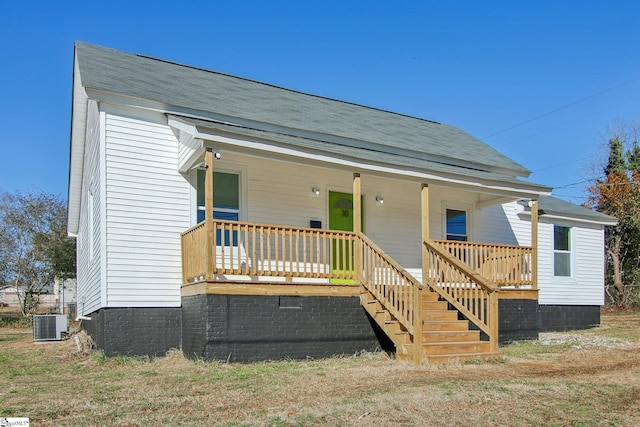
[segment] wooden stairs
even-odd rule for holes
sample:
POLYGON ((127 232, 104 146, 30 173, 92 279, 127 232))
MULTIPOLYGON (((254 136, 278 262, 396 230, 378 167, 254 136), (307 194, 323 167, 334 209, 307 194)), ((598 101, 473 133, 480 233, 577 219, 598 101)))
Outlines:
MULTIPOLYGON (((439 295, 435 292, 424 292, 422 298, 422 340, 423 364, 440 364, 475 359, 484 359, 501 358, 501 354, 497 352, 492 352, 489 341, 482 341, 479 330, 471 330, 469 320, 459 320, 458 311, 449 309, 447 302, 439 299, 439 295)), ((404 328, 383 306, 370 292, 366 291, 361 294, 361 305, 383 330, 396 346, 396 357, 400 360, 414 361, 414 338, 412 333, 404 328)))

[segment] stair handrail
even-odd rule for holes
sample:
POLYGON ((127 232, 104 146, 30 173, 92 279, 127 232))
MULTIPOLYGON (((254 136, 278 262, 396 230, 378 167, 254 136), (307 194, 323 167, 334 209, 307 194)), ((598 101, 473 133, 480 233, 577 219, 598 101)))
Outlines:
POLYGON ((420 312, 415 310, 417 296, 425 288, 421 283, 363 233, 357 233, 357 237, 364 246, 362 253, 363 259, 363 271, 361 283, 382 305, 411 335, 415 335, 416 323, 420 318, 420 312), (386 263, 393 271, 397 275, 396 279, 401 279, 405 284, 396 283, 393 290, 386 284, 375 283, 376 272, 371 270, 372 261, 368 253, 374 254, 386 263))
POLYGON ((429 265, 425 267, 426 276, 422 281, 441 296, 479 328, 489 336, 492 351, 497 351, 498 335, 498 294, 500 289, 447 251, 431 239, 426 239, 423 244, 427 250, 429 265), (435 280, 434 276, 447 276, 446 272, 437 265, 433 265, 437 258, 471 280, 460 282, 460 278, 440 277, 441 283, 435 280))

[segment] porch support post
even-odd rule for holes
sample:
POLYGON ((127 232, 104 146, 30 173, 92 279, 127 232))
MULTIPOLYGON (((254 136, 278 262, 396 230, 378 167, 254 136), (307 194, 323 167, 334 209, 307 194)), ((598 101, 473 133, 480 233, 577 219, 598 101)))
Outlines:
POLYGON ((421 243, 422 257, 422 283, 426 285, 429 272, 428 259, 428 252, 426 246, 422 243, 429 239, 429 184, 423 183, 421 187, 421 229, 422 233, 421 235, 422 239, 421 243))
MULTIPOLYGON (((423 305, 422 307, 423 294, 425 287, 414 287, 414 325, 413 338, 414 362, 416 366, 421 366, 423 362, 423 305)), ((429 185, 424 182, 421 186, 421 227, 422 281, 423 285, 426 285, 429 272, 428 259, 428 253, 424 241, 429 239, 429 185)))
POLYGON ((531 236, 532 258, 531 262, 532 276, 532 289, 538 289, 538 229, 539 231, 538 218, 539 214, 538 209, 538 200, 532 200, 531 213, 531 236))
POLYGON ((354 242, 354 265, 355 281, 358 285, 362 283, 362 244, 359 235, 362 231, 362 217, 361 178, 359 173, 353 173, 353 229, 356 234, 356 238, 354 242))
POLYGON ((213 254, 214 238, 213 215, 213 171, 213 161, 214 157, 212 148, 207 148, 205 152, 205 165, 206 169, 205 174, 205 217, 206 243, 205 254, 203 254, 206 258, 206 271, 205 280, 209 280, 213 278, 214 253, 213 254))

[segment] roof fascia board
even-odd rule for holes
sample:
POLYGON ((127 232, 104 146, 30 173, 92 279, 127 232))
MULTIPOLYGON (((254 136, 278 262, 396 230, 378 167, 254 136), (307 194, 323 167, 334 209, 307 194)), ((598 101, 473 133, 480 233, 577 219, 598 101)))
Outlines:
POLYGON ((398 178, 398 176, 417 182, 431 182, 439 186, 459 189, 515 199, 550 194, 539 189, 524 185, 520 187, 511 187, 495 182, 471 182, 459 177, 447 177, 421 172, 393 168, 388 166, 366 163, 353 158, 348 159, 343 157, 332 156, 325 153, 302 151, 267 143, 253 138, 251 140, 230 135, 214 134, 205 134, 198 132, 195 136, 204 140, 205 145, 220 149, 219 144, 233 147, 234 151, 249 155, 255 155, 255 151, 269 152, 273 157, 285 160, 292 158, 304 159, 306 163, 317 165, 333 164, 342 169, 354 172, 365 172, 398 178))
POLYGON ((71 236, 77 236, 79 228, 81 201, 82 180, 84 165, 84 158, 86 130, 86 123, 88 96, 82 86, 77 58, 74 54, 74 66, 72 80, 72 105, 70 129, 70 149, 68 193, 68 206, 67 233, 71 236))
MULTIPOLYGON (((541 219, 561 220, 566 221, 575 222, 600 225, 613 226, 617 225, 618 221, 616 220, 604 220, 588 219, 583 217, 566 215, 557 214, 551 213, 547 213, 538 216, 541 219)), ((519 214, 525 216, 531 216, 531 211, 524 211, 519 214)))

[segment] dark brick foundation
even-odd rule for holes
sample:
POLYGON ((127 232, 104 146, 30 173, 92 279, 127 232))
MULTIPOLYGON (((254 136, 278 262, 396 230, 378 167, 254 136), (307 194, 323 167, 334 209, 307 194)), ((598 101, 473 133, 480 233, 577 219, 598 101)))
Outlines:
POLYGON ((539 328, 540 332, 563 331, 585 329, 596 326, 600 324, 600 306, 583 306, 561 305, 539 305, 539 328))
POLYGON ((538 301, 533 299, 499 299, 499 344, 506 344, 514 341, 531 340, 537 340, 539 331, 538 326, 539 322, 538 315, 538 301))
POLYGON ((109 309, 101 309, 91 314, 91 321, 83 320, 81 325, 93 339, 98 349, 104 350, 105 355, 110 356, 121 354, 135 356, 163 356, 169 349, 181 347, 181 308, 111 308, 109 309))
MULTIPOLYGON (((289 358, 296 359, 328 357, 378 349, 393 350, 393 345, 376 324, 368 316, 360 304, 359 297, 281 296, 258 296, 203 294, 182 298, 182 308, 122 308, 102 309, 89 315, 93 320, 82 322, 82 326, 106 355, 161 356, 171 349, 181 347, 185 355, 191 358, 214 359, 242 362, 289 358)), ((537 300, 523 299, 500 299, 499 304, 499 343, 504 344, 514 341, 538 339, 538 332, 584 329, 600 324, 600 306, 538 305, 537 300)))
POLYGON ((320 358, 344 354, 353 354, 363 350, 370 351, 380 348, 388 348, 389 343, 361 306, 359 297, 283 296, 260 296, 208 294, 182 297, 182 346, 184 354, 191 358, 216 359, 243 362, 285 358, 300 359, 309 357, 320 358))

